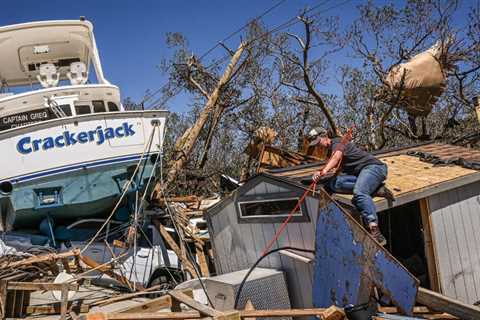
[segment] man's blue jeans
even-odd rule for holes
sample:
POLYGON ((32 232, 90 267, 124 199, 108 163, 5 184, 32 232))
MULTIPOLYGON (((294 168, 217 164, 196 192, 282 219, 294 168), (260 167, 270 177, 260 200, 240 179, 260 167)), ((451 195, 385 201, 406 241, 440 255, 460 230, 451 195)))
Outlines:
POLYGON ((360 172, 358 176, 350 175, 340 175, 335 178, 330 180, 330 188, 333 192, 340 193, 346 193, 353 194, 352 202, 360 213, 367 224, 374 222, 378 224, 378 219, 375 205, 372 199, 372 195, 380 186, 386 178, 388 170, 386 165, 372 164, 364 167, 360 172))

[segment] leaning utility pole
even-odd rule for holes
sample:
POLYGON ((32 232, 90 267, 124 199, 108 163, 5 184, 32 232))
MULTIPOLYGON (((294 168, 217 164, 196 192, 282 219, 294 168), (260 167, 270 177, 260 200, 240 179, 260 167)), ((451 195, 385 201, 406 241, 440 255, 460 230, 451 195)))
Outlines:
POLYGON ((178 173, 185 165, 201 131, 203 128, 209 116, 214 110, 223 88, 230 81, 236 67, 245 48, 245 43, 242 42, 234 54, 222 77, 221 77, 212 93, 208 95, 208 99, 203 110, 197 120, 192 127, 188 129, 188 133, 180 138, 183 141, 177 141, 174 154, 179 157, 172 160, 171 165, 163 187, 160 182, 157 182, 152 195, 153 199, 157 198, 161 189, 167 186, 176 179, 178 173))

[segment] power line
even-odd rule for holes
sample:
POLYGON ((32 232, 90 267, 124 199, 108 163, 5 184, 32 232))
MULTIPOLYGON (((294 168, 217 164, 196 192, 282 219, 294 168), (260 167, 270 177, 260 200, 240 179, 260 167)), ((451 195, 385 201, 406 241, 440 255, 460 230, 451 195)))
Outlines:
MULTIPOLYGON (((246 46, 251 46, 254 42, 266 37, 267 36, 292 26, 300 22, 300 20, 298 20, 298 16, 294 16, 285 22, 255 38, 247 42, 246 46)), ((209 69, 215 67, 224 62, 229 58, 229 55, 226 55, 209 65, 206 69, 209 69)), ((328 3, 331 0, 324 0, 315 6, 303 12, 303 14, 307 14, 313 11, 318 9, 322 6, 328 3)), ((325 9, 323 12, 326 12, 339 7, 351 1, 352 0, 346 0, 342 2, 325 9)))
POLYGON ((220 44, 230 39, 234 36, 239 33, 246 28, 254 21, 259 20, 272 11, 284 3, 287 0, 281 0, 273 6, 269 8, 260 15, 251 20, 243 26, 237 30, 228 35, 228 36, 220 41, 215 45, 209 49, 202 55, 200 56, 199 61, 200 61, 206 56, 218 47, 220 46, 220 44))
MULTIPOLYGON (((218 47, 220 46, 220 44, 230 39, 237 34, 249 26, 252 21, 258 20, 262 18, 269 13, 287 1, 285 0, 281 0, 273 6, 269 8, 260 15, 251 20, 243 26, 230 34, 215 45, 209 49, 202 55, 200 56, 199 61, 200 61, 218 47)), ((168 84, 165 84, 144 98, 140 103, 141 106, 146 102, 151 99, 166 88, 168 84)), ((165 103, 165 101, 159 104, 162 98, 159 98, 150 105, 156 107, 165 103)), ((169 97, 164 100, 168 100, 172 97, 169 97)), ((167 70, 168 72, 170 65, 167 70)), ((175 96, 178 92, 174 94, 175 96)))

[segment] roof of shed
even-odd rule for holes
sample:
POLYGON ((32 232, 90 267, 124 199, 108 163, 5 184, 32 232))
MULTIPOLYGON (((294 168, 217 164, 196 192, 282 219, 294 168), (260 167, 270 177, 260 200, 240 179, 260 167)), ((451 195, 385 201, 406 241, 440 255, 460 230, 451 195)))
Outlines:
MULTIPOLYGON (((432 159, 437 163, 442 161, 451 162, 460 158, 464 160, 461 164, 472 164, 480 166, 480 150, 445 144, 430 143, 422 145, 384 152, 375 154, 379 159, 388 165, 388 177, 386 183, 387 187, 394 193, 396 200, 393 204, 388 204, 384 198, 374 198, 379 211, 409 202, 480 180, 480 171, 467 168, 454 164, 436 164, 427 162, 432 159), (424 157, 409 155, 415 153, 424 157)), ((314 163, 306 165, 272 170, 266 174, 299 185, 303 178, 309 177, 318 170, 321 163, 314 163)), ((350 204, 351 195, 336 195, 337 199, 345 203, 350 204)))

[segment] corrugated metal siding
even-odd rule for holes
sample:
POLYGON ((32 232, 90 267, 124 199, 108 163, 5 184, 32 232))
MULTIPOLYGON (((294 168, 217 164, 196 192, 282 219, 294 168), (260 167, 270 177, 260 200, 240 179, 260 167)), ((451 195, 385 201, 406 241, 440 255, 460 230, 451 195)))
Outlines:
MULTIPOLYGON (((238 223, 234 200, 219 212, 210 218, 214 233, 212 237, 217 259, 216 260, 217 271, 221 274, 248 268, 258 259, 262 251, 279 228, 282 223, 238 223)), ((259 265, 263 267, 280 269, 285 270, 290 293, 292 306, 298 308, 312 307, 312 291, 313 265, 304 263, 283 255, 274 252, 259 265)), ((307 198, 307 209, 311 222, 298 223, 290 222, 284 232, 272 249, 282 246, 289 246, 310 249, 314 249, 314 228, 317 218, 318 200, 313 198, 307 198)), ((289 191, 283 187, 263 182, 245 193, 249 195, 268 194, 289 191)))
POLYGON ((431 213, 433 240, 438 263, 439 274, 442 291, 446 295, 468 303, 474 303, 480 300, 480 182, 478 182, 429 197, 429 205, 431 213))

